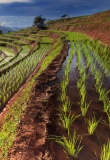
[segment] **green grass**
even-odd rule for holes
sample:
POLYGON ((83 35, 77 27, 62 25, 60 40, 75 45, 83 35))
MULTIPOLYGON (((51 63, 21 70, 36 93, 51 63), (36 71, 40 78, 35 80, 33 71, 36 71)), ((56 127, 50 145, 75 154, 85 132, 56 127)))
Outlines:
POLYGON ((41 37, 40 42, 41 43, 52 43, 52 39, 48 37, 41 37))
POLYGON ((33 85, 34 84, 30 82, 26 88, 27 89, 23 90, 20 96, 12 106, 10 106, 10 111, 6 113, 6 114, 3 120, 3 123, 0 129, 0 159, 5 160, 7 159, 8 153, 9 148, 12 146, 16 133, 17 125, 19 124, 20 118, 23 113, 24 110, 26 106, 26 104, 29 99, 29 97, 30 91, 33 85))
POLYGON ((60 54, 62 47, 63 49, 63 43, 61 39, 60 39, 55 43, 54 43, 51 49, 51 54, 49 54, 46 58, 45 56, 45 60, 38 72, 37 76, 35 76, 35 81, 38 75, 39 76, 43 70, 45 70, 47 67, 52 61, 53 59, 54 61, 54 59, 58 54, 59 56, 59 52, 60 54))
POLYGON ((12 43, 18 45, 18 44, 22 45, 26 45, 30 43, 19 40, 17 40, 12 43))
POLYGON ((17 129, 17 125, 19 124, 21 117, 29 99, 30 93, 36 81, 36 80, 39 76, 47 67, 58 54, 60 54, 61 48, 59 48, 59 44, 62 48, 63 45, 63 43, 62 41, 58 41, 53 45, 53 49, 56 49, 56 52, 52 50, 45 58, 41 66, 39 71, 37 73, 28 84, 26 88, 22 92, 18 98, 17 98, 15 103, 11 106, 10 107, 10 112, 7 112, 7 113, 4 118, 3 123, 0 129, 0 159, 5 160, 7 160, 8 152, 10 147, 12 146, 14 139, 16 135, 17 129))
POLYGON ((13 66, 13 65, 21 60, 28 55, 30 50, 31 50, 31 46, 27 45, 26 45, 22 46, 22 48, 21 52, 19 52, 19 54, 17 56, 13 57, 8 57, 5 59, 4 60, 2 63, 0 63, 1 68, 0 66, 0 72, 8 70, 8 68, 13 66))

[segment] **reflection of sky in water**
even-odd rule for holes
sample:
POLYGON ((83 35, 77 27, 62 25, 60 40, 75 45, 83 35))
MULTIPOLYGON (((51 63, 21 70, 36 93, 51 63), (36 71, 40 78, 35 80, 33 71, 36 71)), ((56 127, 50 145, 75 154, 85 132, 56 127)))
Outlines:
MULTIPOLYGON (((74 45, 74 51, 73 49, 74 55, 73 60, 72 61, 69 75, 69 79, 72 81, 76 79, 77 77, 77 73, 78 73, 76 69, 77 57, 77 53, 75 51, 76 47, 74 45)), ((70 54, 70 49, 69 47, 68 56, 67 55, 66 59, 63 64, 62 67, 63 68, 59 71, 58 76, 61 80, 63 77, 64 72, 66 65, 67 62, 70 54)), ((82 58, 81 62, 82 61, 81 63, 85 62, 84 61, 82 58)), ((69 44, 70 44, 70 43, 69 42, 69 44)))
MULTIPOLYGON (((80 49, 82 54, 80 55, 82 56, 80 66, 84 66, 85 69, 88 70, 86 74, 87 78, 86 77, 87 84, 88 86, 92 84, 93 82, 94 84, 94 79, 93 81, 95 73, 98 71, 101 73, 102 73, 102 80, 104 75, 104 82, 103 80, 104 85, 106 88, 110 88, 110 74, 106 72, 106 70, 107 69, 103 68, 103 63, 100 61, 98 55, 97 57, 95 53, 94 55, 94 53, 87 45, 88 53, 89 54, 91 55, 91 59, 92 63, 90 64, 90 68, 87 69, 86 66, 87 66, 86 63, 87 57, 85 55, 83 50, 81 50, 81 46, 80 44, 80 49), (94 68, 94 73, 91 73, 91 68, 94 68), (97 65, 98 64, 100 65, 97 65)), ((76 67, 77 61, 77 52, 76 52, 72 61, 69 75, 69 78, 71 82, 74 81, 76 81, 78 78, 78 71, 76 67)), ((66 65, 67 62, 70 54, 70 50, 69 48, 68 55, 62 66, 62 69, 58 72, 58 76, 60 80, 64 77, 63 76, 66 65)))

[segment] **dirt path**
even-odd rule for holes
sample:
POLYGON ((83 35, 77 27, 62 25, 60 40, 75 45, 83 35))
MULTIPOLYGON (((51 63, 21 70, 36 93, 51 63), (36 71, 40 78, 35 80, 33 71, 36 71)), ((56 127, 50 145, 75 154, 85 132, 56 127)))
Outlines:
POLYGON ((2 124, 2 122, 4 118, 8 111, 9 113, 10 111, 10 106, 14 104, 16 100, 20 95, 24 89, 28 86, 28 84, 31 80, 33 76, 37 73, 41 66, 41 65, 45 58, 50 52, 51 51, 47 52, 43 59, 42 59, 34 71, 28 78, 23 86, 20 87, 19 92, 18 90, 16 94, 15 92, 15 95, 11 98, 6 106, 0 114, 0 127, 2 124))
POLYGON ((53 94, 53 90, 55 89, 55 86, 48 87, 48 83, 51 81, 55 80, 57 77, 57 73, 60 69, 63 62, 64 61, 67 54, 68 45, 65 42, 65 46, 62 50, 60 55, 56 57, 54 61, 50 64, 46 71, 42 73, 40 77, 37 79, 35 89, 34 87, 31 93, 31 98, 25 111, 21 119, 20 123, 18 127, 18 131, 13 145, 9 152, 9 156, 8 160, 51 160, 51 156, 48 151, 48 146, 46 142, 47 133, 47 129, 46 127, 49 122, 49 117, 50 111, 49 113, 50 108, 48 103, 50 98, 53 94))

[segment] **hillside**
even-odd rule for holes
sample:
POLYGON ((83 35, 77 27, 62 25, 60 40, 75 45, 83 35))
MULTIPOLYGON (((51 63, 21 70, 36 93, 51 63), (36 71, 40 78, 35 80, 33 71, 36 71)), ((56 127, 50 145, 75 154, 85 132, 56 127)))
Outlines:
POLYGON ((54 21, 52 21, 48 22, 48 25, 49 29, 56 30, 62 30, 71 31, 80 32, 86 34, 95 39, 98 39, 105 43, 106 43, 110 45, 110 10, 109 10, 102 12, 98 13, 88 16, 76 17, 70 18, 66 18, 54 21))
POLYGON ((17 30, 21 30, 21 28, 16 27, 12 27, 0 26, 0 30, 1 30, 3 34, 10 32, 17 31, 17 30))
POLYGON ((100 160, 110 160, 110 45, 110 33, 109 22, 110 11, 106 11, 104 12, 95 14, 95 15, 56 20, 48 22, 48 30, 41 30, 35 26, 18 31, 0 35, 0 160, 91 160, 95 159, 100 160))

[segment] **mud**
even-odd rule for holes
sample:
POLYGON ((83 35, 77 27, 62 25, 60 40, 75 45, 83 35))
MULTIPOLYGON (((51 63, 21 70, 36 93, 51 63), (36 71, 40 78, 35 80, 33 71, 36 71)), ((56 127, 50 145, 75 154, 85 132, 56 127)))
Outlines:
POLYGON ((65 45, 61 52, 61 54, 55 58, 55 59, 49 66, 41 75, 38 79, 37 78, 36 84, 31 93, 30 100, 27 107, 26 108, 20 122, 15 140, 12 147, 9 152, 9 155, 8 160, 50 160, 52 159, 50 154, 48 150, 48 144, 46 140, 48 134, 46 126, 50 123, 49 119, 50 113, 50 107, 49 105, 50 97, 53 96, 53 92, 56 88, 56 86, 51 86, 50 88, 49 83, 57 78, 57 72, 59 71, 64 60, 67 55, 67 52, 68 46, 66 42, 65 45))
MULTIPOLYGON (((26 109, 18 127, 18 131, 13 145, 9 152, 9 156, 8 160, 93 160, 95 159, 100 160, 101 149, 101 145, 106 143, 110 137, 110 127, 108 126, 108 122, 107 115, 103 111, 103 103, 98 101, 99 95, 95 92, 94 81, 93 77, 88 71, 88 77, 86 81, 87 87, 87 102, 90 102, 92 100, 91 104, 85 117, 81 116, 81 112, 80 108, 78 103, 80 100, 79 92, 76 85, 79 75, 78 71, 76 67, 76 55, 73 59, 71 68, 70 73, 70 80, 67 93, 68 96, 72 105, 71 112, 76 115, 80 115, 73 123, 70 130, 72 136, 75 130, 78 137, 82 139, 81 143, 82 149, 77 158, 73 158, 75 157, 70 157, 66 152, 65 154, 64 148, 51 139, 54 136, 60 136, 64 135, 67 136, 67 131, 62 128, 62 127, 58 125, 58 110, 60 106, 59 98, 60 94, 60 81, 63 77, 65 67, 68 56, 66 58, 67 52, 67 45, 62 51, 60 56, 57 57, 42 74, 37 80, 36 84, 31 94, 31 99, 26 109), (98 126, 92 135, 88 135, 88 125, 86 121, 89 118, 93 117, 94 114, 97 120, 101 119, 98 126), (63 60, 64 62, 62 66, 63 60)), ((104 86, 108 89, 109 87, 109 76, 105 80, 104 86)))
MULTIPOLYGON (((98 93, 96 93, 94 83, 93 76, 90 74, 88 74, 88 77, 86 81, 87 87, 87 101, 90 102, 91 100, 91 104, 89 108, 85 117, 81 116, 81 111, 79 106, 78 103, 80 100, 79 92, 77 88, 76 83, 78 79, 79 74, 77 69, 75 66, 76 61, 76 57, 74 57, 71 68, 70 73, 70 82, 69 82, 67 94, 69 98, 72 105, 71 109, 72 113, 76 115, 80 115, 73 123, 71 126, 70 131, 71 135, 73 135, 74 131, 75 130, 79 139, 82 137, 81 146, 83 146, 83 148, 79 154, 77 158, 75 158, 71 157, 64 152, 64 148, 63 148, 53 140, 50 140, 50 150, 52 158, 52 160, 76 160, 74 159, 81 160, 93 160, 97 158, 97 160, 100 160, 101 149, 101 145, 106 144, 108 140, 110 137, 110 128, 108 125, 108 121, 106 113, 103 112, 103 103, 98 101, 99 97, 98 93), (100 119, 98 126, 92 135, 88 135, 88 125, 86 121, 88 119, 93 117, 95 114, 96 119, 98 120, 100 119), (94 154, 96 153, 97 155, 94 154)), ((64 67, 58 72, 58 76, 59 78, 57 81, 57 88, 50 100, 51 113, 50 120, 52 122, 49 127, 48 125, 49 133, 50 137, 54 135, 55 136, 60 136, 64 135, 67 136, 67 133, 65 129, 58 125, 58 114, 58 110, 60 106, 59 98, 60 94, 59 83, 63 76, 65 65, 65 61, 62 66, 64 67)), ((107 78, 106 77, 104 86, 105 85, 108 90, 110 88, 106 86, 109 86, 109 78, 107 78)))

